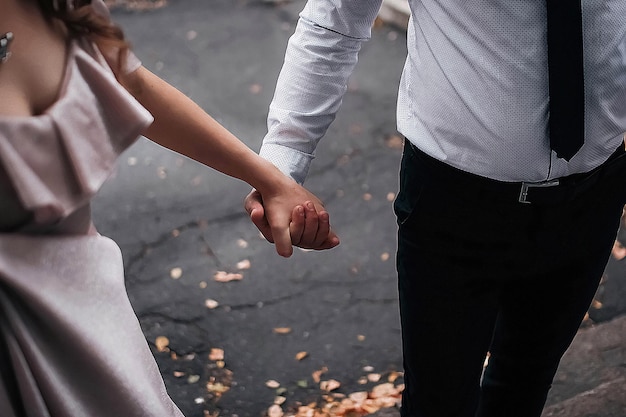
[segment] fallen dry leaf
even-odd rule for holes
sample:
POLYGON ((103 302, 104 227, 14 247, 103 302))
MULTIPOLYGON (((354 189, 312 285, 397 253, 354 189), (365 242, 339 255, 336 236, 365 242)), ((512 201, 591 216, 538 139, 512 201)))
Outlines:
POLYGON ((375 402, 370 399, 366 400, 360 407, 365 413, 369 414, 373 414, 380 409, 375 403, 375 402))
POLYGON ((312 378, 315 383, 320 383, 321 379, 321 375, 328 371, 328 369, 327 367, 323 367, 322 369, 314 371, 312 374, 312 378))
POLYGON ((385 137, 385 142, 388 147, 394 149, 402 149, 402 148, 404 144, 404 138, 401 136, 397 134, 392 134, 385 137))
POLYGON ((251 265, 251 264, 250 260, 246 259, 237 263, 236 267, 240 270, 245 270, 250 269, 251 265))
POLYGON ((300 406, 296 415, 296 417, 314 417, 315 413, 315 406, 312 407, 308 406, 300 406))
POLYGON ((358 404, 364 402, 368 397, 368 393, 364 391, 359 391, 361 392, 356 392, 349 394, 348 398, 353 401, 353 402, 358 404))
POLYGON ((323 391, 329 392, 339 388, 342 385, 339 381, 332 379, 328 380, 322 381, 320 383, 320 389, 323 391))
POLYGON ((243 279, 243 275, 240 273, 228 273, 224 271, 217 271, 214 276, 214 280, 218 282, 227 282, 241 280, 243 279))
POLYGON ((343 155, 339 157, 336 162, 337 166, 343 166, 347 164, 350 160, 351 159, 349 155, 343 155))
MULTIPOLYGON (((613 249, 611 249, 611 253, 616 260, 620 261, 625 258, 626 258, 626 248, 619 240, 615 240, 613 244, 613 249)), ((624 227, 624 225, 621 226, 624 227)))
POLYGON ((223 393, 227 392, 230 388, 219 382, 210 382, 206 384, 207 391, 208 391, 213 394, 217 397, 220 397, 223 393))
POLYGON ((300 361, 307 357, 308 355, 308 353, 304 351, 300 351, 302 352, 298 352, 295 357, 296 360, 300 361))
POLYGON ((381 375, 377 373, 370 373, 372 374, 368 374, 367 377, 368 381, 373 382, 377 382, 381 379, 381 375))
POLYGON ((170 343, 168 338, 164 336, 158 336, 155 340, 155 345, 157 349, 158 352, 164 352, 169 351, 169 343, 170 343))
POLYGON ((197 175, 190 181, 193 186, 197 186, 201 184, 202 180, 202 176, 198 175, 197 175))
POLYGON ((278 381, 274 380, 267 380, 265 384, 268 388, 275 389, 280 387, 280 383, 278 381))
POLYGON ((292 329, 289 327, 278 327, 273 329, 273 332, 277 334, 287 334, 291 333, 292 329))
POLYGON ((224 353, 223 349, 217 348, 212 348, 208 356, 208 359, 212 361, 216 361, 223 360, 224 358, 224 353))
MULTIPOLYGON (((327 391, 320 396, 321 400, 304 405, 298 405, 296 414, 286 414, 290 417, 363 417, 375 413, 384 408, 399 407, 401 400, 401 393, 404 389, 404 385, 393 386, 393 384, 385 383, 374 387, 371 392, 361 391, 352 393, 348 395, 341 393, 327 391)), ((334 381, 336 385, 340 384, 335 380, 325 381, 326 382, 334 381)))
POLYGON ((381 398, 385 397, 394 396, 398 394, 398 389, 391 383, 384 383, 373 387, 373 388, 370 394, 370 398, 381 398))
POLYGON ((269 407, 268 412, 268 417, 282 417, 284 413, 281 407, 277 404, 273 404, 273 405, 269 407))
POLYGON ((401 375, 402 377, 402 373, 394 371, 391 371, 387 378, 388 382, 394 383, 401 375))
POLYGON ((350 134, 354 135, 361 134, 363 131, 363 127, 359 124, 353 123, 349 128, 349 130, 350 134))

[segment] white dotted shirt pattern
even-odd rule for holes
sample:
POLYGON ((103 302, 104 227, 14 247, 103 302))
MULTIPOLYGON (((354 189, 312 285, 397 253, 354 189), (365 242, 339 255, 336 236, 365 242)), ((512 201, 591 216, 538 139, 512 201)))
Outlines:
MULTIPOLYGON (((549 149, 548 122, 548 86, 545 0, 409 0, 412 12, 407 33, 408 54, 399 88, 397 114, 398 130, 424 152, 451 165, 472 173, 503 181, 540 181, 588 171, 603 163, 623 141, 626 130, 626 0, 583 0, 583 28, 585 63, 585 146, 568 162, 559 158, 549 149)), ((290 40, 268 117, 268 131, 260 153, 299 182, 304 181, 317 144, 334 118, 339 107, 362 42, 369 38, 371 26, 381 4, 381 0, 309 0, 300 16, 296 31, 290 40)))

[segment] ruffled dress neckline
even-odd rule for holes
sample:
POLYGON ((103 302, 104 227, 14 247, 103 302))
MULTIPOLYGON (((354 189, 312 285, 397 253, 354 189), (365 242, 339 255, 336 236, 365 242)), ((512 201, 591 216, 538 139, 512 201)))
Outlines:
POLYGON ((70 44, 64 78, 58 99, 43 114, 31 116, 0 116, 0 162, 24 209, 33 213, 34 222, 38 224, 53 224, 88 203, 113 171, 117 157, 134 142, 153 119, 149 112, 120 85, 100 51, 86 40, 73 40, 70 44))

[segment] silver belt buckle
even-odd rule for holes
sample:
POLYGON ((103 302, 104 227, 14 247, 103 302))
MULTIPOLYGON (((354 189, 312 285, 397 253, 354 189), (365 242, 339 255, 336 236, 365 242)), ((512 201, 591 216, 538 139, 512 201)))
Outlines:
POLYGON ((527 200, 529 188, 543 188, 557 186, 560 184, 560 181, 557 179, 549 181, 539 182, 532 183, 522 182, 519 195, 518 200, 521 203, 527 204, 531 204, 531 202, 527 200))

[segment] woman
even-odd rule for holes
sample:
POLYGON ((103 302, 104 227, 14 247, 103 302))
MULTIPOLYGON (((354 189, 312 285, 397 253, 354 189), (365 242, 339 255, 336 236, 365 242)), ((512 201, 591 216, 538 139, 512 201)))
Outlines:
POLYGON ((0 416, 5 417, 181 416, 179 409, 169 399, 160 375, 126 295, 121 254, 115 243, 97 233, 91 221, 89 202, 113 169, 116 158, 141 134, 162 145, 252 185, 260 192, 267 207, 277 252, 288 257, 299 240, 315 240, 318 248, 331 248, 339 243, 329 226, 328 216, 319 200, 254 153, 180 92, 144 68, 130 51, 119 28, 111 23, 103 0, 0 0, 0 235, 0 416))

